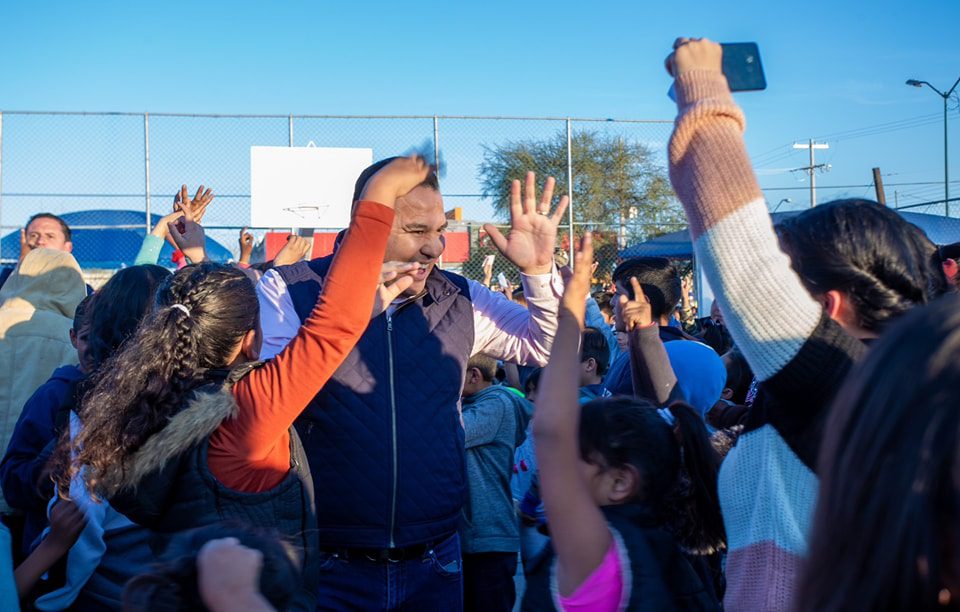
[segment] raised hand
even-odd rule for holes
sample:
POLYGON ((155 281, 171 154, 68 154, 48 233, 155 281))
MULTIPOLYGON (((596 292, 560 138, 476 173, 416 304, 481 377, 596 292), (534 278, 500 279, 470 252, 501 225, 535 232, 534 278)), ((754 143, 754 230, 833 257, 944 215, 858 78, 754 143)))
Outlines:
POLYGON ((199 263, 206 260, 205 241, 205 234, 203 229, 196 221, 188 220, 184 215, 175 221, 167 223, 169 234, 179 250, 193 263, 199 263))
POLYGON ((190 198, 187 190, 187 186, 184 184, 179 192, 175 197, 174 204, 174 210, 179 211, 189 220, 197 223, 201 223, 206 210, 214 197, 212 190, 208 188, 204 192, 204 185, 200 186, 192 200, 190 198))
POLYGON ((383 263, 380 283, 378 284, 371 318, 375 318, 385 311, 391 303, 412 285, 415 279, 409 274, 420 269, 421 265, 416 262, 398 262, 392 261, 383 263))
POLYGON ((292 234, 287 238, 287 242, 274 259, 274 265, 279 266, 292 264, 300 261, 311 252, 313 245, 312 239, 308 239, 297 235, 292 234))
POLYGON ((494 260, 488 256, 484 261, 482 268, 483 276, 482 284, 486 287, 490 288, 489 287, 492 281, 493 270, 493 266, 494 260))
POLYGON ((253 610, 261 610, 272 609, 260 593, 260 576, 263 564, 263 555, 261 551, 243 546, 236 538, 229 537, 209 541, 201 548, 197 556, 197 586, 204 604, 213 611, 242 609, 253 610))
POLYGON ((669 74, 675 78, 692 70, 703 70, 722 71, 722 48, 719 44, 704 38, 677 38, 673 46, 674 50, 665 61, 666 68, 669 74))
POLYGON ((580 248, 576 252, 574 261, 575 263, 573 273, 567 281, 561 301, 561 310, 566 310, 573 314, 582 329, 585 324, 586 300, 590 294, 593 256, 592 233, 586 232, 581 240, 580 248))
POLYGON ((254 238, 252 234, 248 232, 246 226, 240 230, 239 242, 240 254, 239 263, 249 265, 254 243, 254 238))
POLYGON ((31 245, 26 236, 26 229, 20 229, 20 249, 18 261, 22 261, 26 256, 36 245, 31 245))
POLYGON ((388 207, 393 208, 397 199, 405 195, 425 181, 432 168, 422 156, 413 156, 396 158, 377 172, 369 179, 360 195, 360 199, 373 201, 388 207))
POLYGON ((500 252, 523 272, 528 275, 549 273, 553 265, 553 256, 558 226, 568 205, 569 200, 567 196, 562 196, 554 213, 550 215, 551 203, 556 180, 551 177, 547 179, 542 196, 538 202, 536 196, 535 174, 528 171, 522 196, 520 180, 512 181, 510 210, 511 220, 511 230, 506 238, 493 224, 485 224, 484 228, 500 252))
POLYGON ((636 277, 631 277, 630 281, 634 294, 634 299, 630 300, 627 296, 621 295, 614 309, 615 324, 618 331, 628 331, 652 325, 654 322, 651 305, 640 284, 636 277))

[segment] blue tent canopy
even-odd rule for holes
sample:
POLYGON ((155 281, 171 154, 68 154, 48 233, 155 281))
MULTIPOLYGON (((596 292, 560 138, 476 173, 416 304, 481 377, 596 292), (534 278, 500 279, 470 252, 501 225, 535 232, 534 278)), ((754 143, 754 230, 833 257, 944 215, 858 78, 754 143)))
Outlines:
MULTIPOLYGON (((127 210, 84 210, 58 215, 72 228, 73 254, 83 269, 116 269, 133 264, 146 233, 144 225, 145 216, 143 212, 127 210)), ((19 256, 19 232, 15 231, 5 235, 0 243, 0 253, 3 259, 16 261, 19 256)), ((219 242, 207 237, 206 248, 211 261, 226 262, 233 259, 233 254, 219 242)), ((174 251, 169 244, 163 244, 158 264, 172 268, 171 256, 174 251)), ((154 213, 151 217, 151 224, 157 224, 162 217, 154 213)))
MULTIPOLYGON (((625 259, 635 257, 663 257, 679 259, 692 259, 693 250, 688 229, 665 234, 638 244, 632 245, 621 251, 620 256, 625 259)), ((924 214, 906 211, 898 212, 905 220, 915 225, 925 232, 932 242, 939 245, 952 243, 960 241, 960 219, 956 218, 924 214)), ((798 214, 802 211, 772 213, 772 219, 775 224, 787 218, 798 214)))

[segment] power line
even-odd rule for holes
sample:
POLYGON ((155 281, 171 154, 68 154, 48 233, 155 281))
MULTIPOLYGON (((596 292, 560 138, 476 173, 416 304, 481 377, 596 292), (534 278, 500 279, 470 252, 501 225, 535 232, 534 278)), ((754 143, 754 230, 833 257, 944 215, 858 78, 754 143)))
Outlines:
POLYGON ((846 139, 857 137, 862 133, 881 133, 889 131, 894 131, 931 123, 939 123, 941 119, 941 113, 934 113, 882 123, 839 131, 831 134, 827 134, 817 137, 824 139, 846 139))
MULTIPOLYGON (((923 115, 880 123, 821 135, 814 138, 818 140, 847 140, 877 135, 891 132, 941 123, 941 113, 932 113, 923 115)), ((781 145, 752 157, 755 167, 763 167, 791 157, 793 152, 791 151, 792 143, 781 145)))
MULTIPOLYGON (((817 189, 856 189, 874 186, 871 182, 866 184, 857 184, 837 185, 827 186, 819 185, 817 189)), ((888 187, 926 185, 935 185, 942 186, 944 181, 928 181, 926 182, 912 182, 890 183, 884 183, 888 187)), ((760 188, 764 191, 806 190, 809 190, 807 185, 794 187, 774 187, 760 188)), ((960 180, 950 181, 951 184, 957 183, 960 184, 960 180)))

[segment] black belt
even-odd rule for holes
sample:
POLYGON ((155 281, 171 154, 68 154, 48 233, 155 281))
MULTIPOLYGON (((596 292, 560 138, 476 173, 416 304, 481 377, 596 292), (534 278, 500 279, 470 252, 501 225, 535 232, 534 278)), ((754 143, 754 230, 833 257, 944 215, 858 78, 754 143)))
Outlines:
POLYGON ((337 556, 347 560, 359 560, 363 559, 375 562, 399 562, 412 559, 421 558, 431 551, 439 544, 447 540, 450 536, 445 537, 425 543, 411 545, 406 547, 390 548, 376 548, 320 547, 321 552, 337 556))

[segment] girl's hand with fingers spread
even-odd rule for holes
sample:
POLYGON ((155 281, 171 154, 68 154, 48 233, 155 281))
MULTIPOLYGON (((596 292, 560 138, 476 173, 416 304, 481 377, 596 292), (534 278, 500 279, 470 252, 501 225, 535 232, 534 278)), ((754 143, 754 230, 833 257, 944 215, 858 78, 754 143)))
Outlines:
POLYGON ((214 194, 210 188, 205 190, 202 184, 192 200, 189 196, 185 183, 175 198, 174 205, 174 209, 181 212, 186 218, 200 224, 207 208, 214 198, 214 194))

